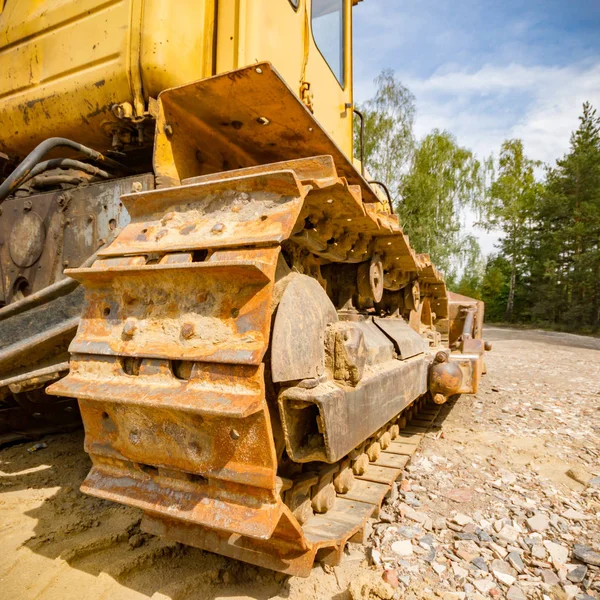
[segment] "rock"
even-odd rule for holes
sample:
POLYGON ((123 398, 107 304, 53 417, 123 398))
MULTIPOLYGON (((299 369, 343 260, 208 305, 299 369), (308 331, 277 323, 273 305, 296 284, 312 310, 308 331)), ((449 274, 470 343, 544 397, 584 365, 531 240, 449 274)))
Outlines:
MULTIPOLYGON (((569 549, 563 545, 550 541, 544 541, 544 545, 546 549, 554 562, 564 565, 567 562, 569 554, 569 549)), ((600 554, 599 557, 600 560, 600 554)))
POLYGON ((404 503, 402 503, 399 507, 401 514, 405 517, 411 520, 416 522, 423 523, 429 518, 425 513, 421 513, 416 511, 411 507, 404 503))
POLYGON ((490 566, 491 570, 514 576, 514 571, 508 563, 503 560, 496 559, 492 561, 490 566))
POLYGON ((481 550, 478 545, 473 542, 469 540, 461 541, 463 540, 454 542, 455 551, 455 555, 467 562, 471 562, 475 558, 481 555, 481 550))
POLYGON ((540 571, 544 582, 549 585, 559 585, 560 581, 557 575, 552 570, 548 569, 541 569, 540 571))
POLYGON ((588 569, 586 565, 579 565, 567 573, 567 579, 574 583, 582 583, 586 575, 588 569))
POLYGON ((133 535, 129 538, 128 542, 131 548, 137 548, 141 546, 145 543, 145 537, 141 534, 138 533, 133 535))
POLYGON ((444 592, 442 595, 442 600, 463 600, 467 597, 465 592, 460 592, 456 591, 458 592, 444 592))
POLYGON ((565 519, 578 521, 583 520, 590 520, 592 517, 574 509, 570 508, 561 515, 565 519))
POLYGON ((526 594, 518 586, 513 585, 509 589, 506 594, 507 600, 527 600, 526 594))
POLYGON ((456 523, 456 524, 464 527, 465 526, 473 522, 472 518, 468 516, 461 513, 457 513, 452 519, 452 522, 456 523))
POLYGON ((533 556, 538 559, 545 559, 547 554, 545 548, 540 544, 537 544, 533 545, 531 550, 532 556, 533 556))
POLYGON ((577 559, 590 565, 600 566, 600 553, 595 551, 590 547, 585 545, 579 544, 575 544, 573 548, 573 554, 577 559))
POLYGON ((508 587, 512 586, 515 583, 516 579, 514 576, 510 575, 497 571, 492 571, 493 574, 496 579, 508 587))
POLYGON ((433 562, 431 566, 432 566, 433 570, 440 576, 446 571, 446 566, 435 562, 433 562))
POLYGON ((386 523, 391 523, 395 520, 391 514, 384 510, 380 510, 378 516, 380 521, 386 523))
POLYGON ((433 563, 437 555, 437 550, 433 547, 429 547, 427 553, 423 556, 423 560, 428 563, 433 563))
POLYGON ((580 591, 578 587, 579 586, 571 585, 565 585, 564 588, 567 600, 571 600, 576 597, 579 593, 580 591))
POLYGON ((411 541, 408 539, 406 540, 399 540, 395 542, 391 546, 391 550, 398 555, 403 557, 407 557, 413 555, 413 549, 411 541))
POLYGON ((549 525, 549 521, 548 516, 542 513, 538 513, 533 516, 527 519, 527 525, 532 532, 543 532, 548 529, 549 525))
POLYGON ((600 487, 600 476, 595 476, 597 477, 593 477, 589 482, 589 485, 595 487, 600 487))
POLYGON ((436 518, 433 522, 433 529, 437 531, 441 530, 446 529, 446 519, 442 517, 438 518, 436 518))
POLYGON ((474 579, 473 584, 479 592, 483 594, 487 594, 496 587, 494 581, 490 579, 480 579, 475 581, 474 579))
POLYGON ((580 466, 572 466, 566 473, 567 476, 581 484, 587 486, 594 476, 590 473, 584 468, 580 466))
POLYGON ((401 536, 408 539, 412 539, 415 538, 421 534, 421 530, 418 527, 404 526, 397 531, 401 536))
POLYGON ((466 488, 459 488, 453 489, 443 493, 445 497, 453 501, 460 503, 469 503, 472 499, 473 494, 471 489, 466 488))
POLYGON ((382 559, 380 551, 374 548, 371 548, 370 555, 370 561, 373 565, 377 566, 381 566, 382 562, 382 559))
POLYGON ((383 581, 390 585, 393 589, 397 589, 399 585, 398 574, 396 570, 392 569, 386 569, 382 576, 383 581))
POLYGON ((484 559, 481 557, 477 557, 473 559, 472 558, 471 564, 472 564, 481 571, 488 572, 488 568, 486 563, 484 559))
POLYGON ((504 558, 507 556, 508 552, 507 550, 497 544, 493 542, 490 543, 490 549, 491 547, 493 553, 499 558, 504 558))
POLYGON ((525 566, 523 562, 519 553, 515 552, 510 552, 507 557, 508 561, 516 571, 520 574, 524 572, 525 566))
POLYGON ((491 536, 485 531, 482 528, 478 527, 475 529, 475 533, 481 542, 491 542, 493 541, 491 536))
POLYGON ((377 598, 383 600, 392 600, 396 591, 380 577, 377 573, 371 572, 361 572, 358 576, 354 577, 350 583, 348 589, 351 600, 365 600, 369 598, 377 598))
POLYGON ((452 570, 455 577, 460 580, 465 580, 468 575, 468 571, 455 563, 452 563, 452 570))
POLYGON ((517 542, 519 536, 519 532, 515 528, 511 526, 504 526, 498 533, 498 537, 501 539, 511 543, 517 542))

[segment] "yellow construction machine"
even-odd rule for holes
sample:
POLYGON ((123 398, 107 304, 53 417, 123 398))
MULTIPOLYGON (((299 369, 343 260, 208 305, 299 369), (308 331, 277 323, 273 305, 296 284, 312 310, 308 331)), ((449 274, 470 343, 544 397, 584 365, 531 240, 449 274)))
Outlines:
POLYGON ((287 573, 307 575, 315 559, 336 563, 349 539, 359 539, 435 414, 435 407, 458 394, 476 392, 483 366, 482 303, 451 294, 427 255, 415 254, 401 228, 385 189, 369 180, 353 150, 352 0, 0 0, 0 409, 0 441, 7 442, 75 425, 82 417, 92 468, 81 488, 84 492, 142 509, 145 531, 287 573))

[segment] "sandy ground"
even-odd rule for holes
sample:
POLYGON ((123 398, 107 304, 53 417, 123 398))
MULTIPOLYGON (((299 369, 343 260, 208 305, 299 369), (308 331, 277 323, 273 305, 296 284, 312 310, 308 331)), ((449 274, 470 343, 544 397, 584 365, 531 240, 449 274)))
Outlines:
MULTIPOLYGON (((30 454, 27 443, 0 450, 0 598, 5 599, 166 599, 253 598, 321 599, 384 598, 391 588, 377 590, 384 569, 373 563, 370 549, 352 545, 342 565, 332 569, 316 565, 308 579, 291 578, 139 533, 140 512, 86 496, 77 490, 91 464, 82 449, 83 434, 79 432, 45 437, 48 447, 30 454), (372 583, 358 588, 351 583, 363 579, 372 583)), ((583 467, 594 476, 600 473, 598 446, 600 425, 600 340, 565 334, 487 328, 486 337, 495 345, 487 360, 488 374, 477 397, 460 397, 440 431, 429 433, 406 476, 418 492, 413 501, 434 518, 451 518, 457 512, 484 516, 504 504, 483 485, 506 472, 529 479, 533 489, 551 488, 561 495, 584 494, 584 486, 565 475, 571 466, 583 467), (430 464, 440 464, 440 469, 429 469, 430 464)), ((416 561, 391 565, 397 576, 407 572, 390 597, 424 598, 442 596, 448 590, 464 594, 462 586, 416 561)), ((591 519, 578 523, 570 534, 574 542, 597 544, 599 505, 597 496, 585 496, 591 519)), ((411 524, 398 508, 401 497, 388 510, 393 525, 411 524)), ((381 522, 376 524, 370 545, 387 551, 381 522)), ((490 597, 504 597, 506 590, 500 586, 490 597)), ((593 587, 586 594, 600 599, 593 587)))

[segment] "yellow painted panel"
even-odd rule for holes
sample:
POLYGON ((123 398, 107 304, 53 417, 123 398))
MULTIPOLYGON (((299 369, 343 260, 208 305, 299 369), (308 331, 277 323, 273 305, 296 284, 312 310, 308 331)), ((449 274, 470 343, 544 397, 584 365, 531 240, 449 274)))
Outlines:
POLYGON ((131 23, 133 6, 132 0, 91 1, 39 0, 21 0, 7 4, 0 17, 0 148, 11 155, 23 155, 45 138, 58 135, 72 138, 102 150, 110 148, 110 133, 107 127, 112 119, 110 108, 114 103, 133 100, 130 76, 131 23))
POLYGON ((176 3, 160 0, 144 0, 140 63, 142 68, 142 78, 145 97, 156 97, 160 91, 211 76, 213 72, 213 45, 215 10, 215 0, 180 0, 176 3))
POLYGON ((313 95, 314 113, 318 121, 345 153, 352 160, 353 136, 352 126, 353 118, 352 108, 348 109, 344 105, 353 103, 352 84, 352 75, 351 20, 352 0, 345 0, 346 21, 345 40, 345 84, 342 88, 323 57, 316 44, 311 30, 309 41, 308 61, 306 71, 306 80, 310 82, 313 95))
POLYGON ((314 113, 316 118, 347 155, 352 158, 352 110, 344 108, 346 103, 352 103, 351 20, 351 0, 345 0, 347 18, 346 35, 346 78, 343 90, 315 44, 310 27, 310 1, 302 2, 296 12, 287 0, 219 0, 217 55, 217 73, 224 72, 263 61, 270 61, 296 95, 300 96, 300 90, 303 79, 303 63, 308 52, 304 80, 308 82, 314 98, 314 113))

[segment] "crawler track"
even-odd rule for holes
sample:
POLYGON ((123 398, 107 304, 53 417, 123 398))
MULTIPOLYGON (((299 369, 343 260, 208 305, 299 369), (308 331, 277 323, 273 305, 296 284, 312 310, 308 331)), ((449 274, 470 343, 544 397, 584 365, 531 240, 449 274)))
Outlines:
POLYGON ((349 539, 359 537, 368 518, 377 511, 437 412, 426 404, 428 366, 449 332, 433 327, 434 318, 448 317, 448 301, 444 282, 425 256, 415 255, 394 216, 362 201, 360 188, 337 176, 331 157, 317 157, 195 178, 180 186, 122 197, 133 220, 91 267, 68 272, 86 287, 85 311, 71 348, 71 374, 49 388, 54 394, 78 398, 93 466, 81 490, 144 510, 143 530, 290 574, 307 575, 316 556, 335 564, 349 539), (360 320, 367 335, 378 339, 357 354, 343 319, 360 320), (379 282, 385 293, 376 306, 363 296, 364 280, 370 277, 369 263, 380 267, 379 282), (345 295, 356 298, 363 311, 351 310, 345 295), (319 402, 337 396, 338 408, 319 402), (412 328, 396 316, 400 306, 412 328))

